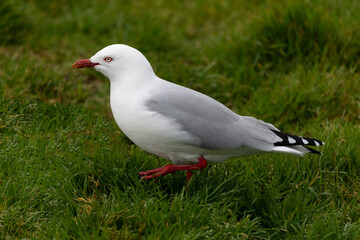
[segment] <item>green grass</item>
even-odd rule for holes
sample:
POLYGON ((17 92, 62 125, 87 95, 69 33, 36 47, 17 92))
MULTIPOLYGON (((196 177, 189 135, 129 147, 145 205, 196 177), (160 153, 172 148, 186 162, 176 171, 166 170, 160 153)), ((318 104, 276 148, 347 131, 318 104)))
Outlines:
POLYGON ((359 32, 360 6, 359 1, 291 1, 153 1, 54 1, 46 2, 38 0, 31 1, 9 0, 0 5, 0 239, 271 239, 360 239, 360 136, 360 91, 359 70, 360 38, 359 32), (115 43, 124 43, 135 47, 145 54, 160 77, 200 91, 217 99, 241 115, 251 115, 272 123, 286 132, 318 138, 325 142, 321 156, 310 155, 303 158, 287 155, 272 154, 234 159, 222 164, 212 164, 202 171, 196 172, 186 191, 184 173, 180 172, 151 181, 140 181, 136 173, 169 163, 143 151, 128 140, 114 122, 109 105, 109 81, 94 70, 76 70, 71 68, 72 63, 81 58, 89 58, 104 46, 115 43))

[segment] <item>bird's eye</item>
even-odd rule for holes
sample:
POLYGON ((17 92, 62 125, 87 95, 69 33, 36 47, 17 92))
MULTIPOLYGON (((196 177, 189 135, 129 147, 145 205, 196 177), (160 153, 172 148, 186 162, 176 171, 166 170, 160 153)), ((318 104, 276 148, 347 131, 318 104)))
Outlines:
POLYGON ((111 62, 113 59, 110 57, 106 57, 105 56, 104 61, 109 62, 111 62))

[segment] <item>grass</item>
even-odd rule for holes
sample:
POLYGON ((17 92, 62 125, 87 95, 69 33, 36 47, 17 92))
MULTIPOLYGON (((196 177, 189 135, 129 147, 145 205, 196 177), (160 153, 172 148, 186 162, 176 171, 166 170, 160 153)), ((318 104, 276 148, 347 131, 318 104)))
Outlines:
POLYGON ((0 44, 0 239, 265 239, 358 239, 360 235, 360 160, 360 143, 359 20, 360 4, 356 1, 240 1, 119 1, 26 1, 11 0, 1 4, 0 44), (222 164, 212 164, 204 170, 196 172, 186 191, 184 173, 177 173, 150 181, 139 181, 137 172, 165 165, 166 161, 143 151, 128 140, 114 123, 109 105, 109 82, 100 74, 91 70, 73 70, 71 64, 81 58, 88 58, 103 47, 113 43, 124 43, 136 47, 147 56, 158 75, 173 82, 196 89, 221 101, 239 114, 254 116, 274 124, 285 132, 318 138, 327 143, 322 149, 323 155, 300 157, 273 154, 238 158, 222 164))

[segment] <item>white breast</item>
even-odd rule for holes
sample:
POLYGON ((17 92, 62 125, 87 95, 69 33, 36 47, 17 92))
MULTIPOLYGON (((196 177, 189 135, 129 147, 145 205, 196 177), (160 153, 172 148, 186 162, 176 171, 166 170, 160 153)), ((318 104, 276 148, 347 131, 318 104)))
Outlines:
POLYGON ((180 125, 173 120, 165 117, 158 113, 150 111, 147 109, 144 103, 147 98, 147 94, 151 94, 151 90, 144 91, 144 89, 140 90, 130 89, 126 88, 126 86, 111 88, 111 95, 110 99, 111 103, 111 108, 116 122, 125 135, 137 145, 143 149, 164 158, 175 161, 190 158, 196 160, 199 154, 193 151, 189 151, 189 145, 185 143, 193 143, 200 142, 200 140, 188 133, 182 130, 180 125))

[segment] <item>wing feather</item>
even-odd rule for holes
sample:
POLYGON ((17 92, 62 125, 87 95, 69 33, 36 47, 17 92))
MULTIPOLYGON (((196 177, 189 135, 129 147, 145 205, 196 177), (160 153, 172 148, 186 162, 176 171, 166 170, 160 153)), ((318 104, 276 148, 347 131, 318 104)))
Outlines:
POLYGON ((238 115, 219 102, 205 95, 190 89, 182 87, 173 88, 157 90, 146 100, 145 105, 150 111, 154 111, 174 120, 181 125, 183 130, 195 136, 201 140, 200 147, 213 150, 234 149, 245 146, 265 151, 271 151, 275 142, 282 140, 271 130, 280 131, 272 125, 252 117, 246 117, 238 115))

